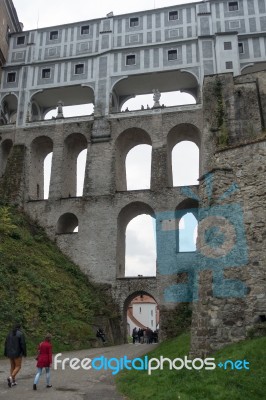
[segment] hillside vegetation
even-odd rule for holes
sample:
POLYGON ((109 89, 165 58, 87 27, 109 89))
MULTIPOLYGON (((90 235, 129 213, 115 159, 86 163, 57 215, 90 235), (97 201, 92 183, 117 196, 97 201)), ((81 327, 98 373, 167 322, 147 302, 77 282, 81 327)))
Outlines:
MULTIPOLYGON (((90 347, 90 340, 95 338, 95 317, 102 319, 115 317, 115 308, 107 294, 101 294, 102 289, 90 283, 86 275, 81 272, 79 268, 60 252, 54 243, 50 241, 43 230, 34 224, 25 215, 14 208, 0 205, 0 343, 2 350, 4 338, 14 322, 18 321, 22 323, 25 332, 30 353, 34 353, 38 342, 43 339, 43 335, 49 331, 53 334, 54 351, 90 347)), ((0 356, 4 353, 0 349, 0 356)))
MULTIPOLYGON (((266 375, 266 337, 256 338, 228 346, 212 355, 215 359, 215 364, 222 363, 229 359, 233 361, 242 360, 249 362, 249 369, 232 370, 230 366, 225 370, 218 367, 213 370, 189 370, 184 368, 180 370, 169 370, 166 362, 163 370, 153 370, 150 376, 146 371, 130 371, 120 373, 117 379, 118 387, 122 393, 126 395, 129 400, 194 400, 240 400, 244 399, 253 400, 261 400, 265 398, 266 375)), ((188 334, 184 334, 176 338, 164 342, 148 355, 150 360, 152 357, 159 358, 161 355, 172 360, 176 358, 182 358, 189 353, 190 342, 190 338, 188 334)))

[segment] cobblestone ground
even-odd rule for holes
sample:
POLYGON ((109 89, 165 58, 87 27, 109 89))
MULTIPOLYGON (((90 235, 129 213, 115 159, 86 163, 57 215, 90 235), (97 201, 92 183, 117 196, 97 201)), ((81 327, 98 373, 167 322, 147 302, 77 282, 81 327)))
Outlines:
MULTIPOLYGON (((36 360, 28 357, 23 359, 22 369, 17 377, 17 386, 9 388, 6 380, 9 374, 9 359, 0 360, 0 400, 30 400, 34 399, 43 400, 114 400, 122 400, 127 398, 117 393, 114 383, 114 378, 110 371, 80 370, 74 371, 67 364, 65 370, 59 369, 55 370, 51 369, 51 380, 52 388, 46 388, 45 375, 44 370, 38 385, 37 391, 33 391, 33 381, 36 371, 36 360)), ((142 344, 127 344, 125 345, 108 347, 63 353, 61 358, 68 357, 75 357, 82 359, 86 357, 93 358, 98 357, 102 355, 108 358, 115 357, 119 358, 127 355, 128 358, 132 359, 140 356, 154 348, 154 345, 142 344)))

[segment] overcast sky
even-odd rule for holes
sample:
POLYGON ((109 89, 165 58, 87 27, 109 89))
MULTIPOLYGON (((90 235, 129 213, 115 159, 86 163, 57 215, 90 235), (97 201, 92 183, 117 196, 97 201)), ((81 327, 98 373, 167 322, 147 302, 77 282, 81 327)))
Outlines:
POLYGON ((12 0, 15 6, 18 14, 19 19, 24 25, 24 29, 27 30, 56 25, 105 17, 107 13, 113 11, 114 15, 116 15, 133 12, 187 3, 192 3, 196 1, 180 0, 136 0, 132 1, 120 0, 114 0, 110 1, 106 0, 95 1, 87 0, 12 0))
MULTIPOLYGON (((43 27, 88 20, 92 19, 105 17, 107 13, 113 11, 114 15, 140 11, 186 3, 193 3, 197 1, 181 0, 136 0, 132 1, 120 0, 115 0, 111 1, 105 0, 96 1, 84 0, 12 0, 17 10, 19 20, 24 24, 24 30, 29 30, 43 27)), ((130 223, 127 230, 127 252, 126 267, 128 276, 139 275, 155 275, 155 269, 156 261, 154 235, 155 230, 150 217, 137 218, 130 223)), ((195 176, 198 174, 198 155, 194 148, 181 146, 179 149, 175 149, 176 155, 174 158, 173 168, 177 173, 174 178, 174 185, 179 185, 196 184, 195 176), (191 158, 187 157, 189 153, 191 158), (194 168, 190 166, 194 164, 194 168)), ((145 163, 150 165, 150 149, 144 146, 138 146, 142 149, 137 155, 132 157, 134 150, 129 154, 127 163, 129 184, 127 188, 149 188, 150 171, 146 175, 142 172, 145 170, 145 163)), ((181 98, 175 94, 161 98, 161 104, 171 105, 176 104, 188 104, 193 102, 192 98, 186 95, 181 98)), ((138 102, 132 101, 126 105, 129 109, 140 108, 140 104, 148 104, 152 107, 152 95, 149 98, 139 99, 138 102)), ((84 170, 84 156, 83 163, 79 168, 84 170)), ((82 173, 78 181, 82 181, 82 173)), ((79 193, 81 189, 81 183, 79 183, 79 193)), ((67 116, 67 110, 65 110, 65 116, 67 116)))

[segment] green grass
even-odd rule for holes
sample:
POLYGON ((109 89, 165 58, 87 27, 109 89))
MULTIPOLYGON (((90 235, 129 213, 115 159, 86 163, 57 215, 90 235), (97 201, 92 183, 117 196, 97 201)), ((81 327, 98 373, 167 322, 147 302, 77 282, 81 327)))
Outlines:
POLYGON ((49 330, 53 336, 54 352, 72 349, 89 348, 91 339, 96 337, 92 327, 95 316, 104 315, 108 318, 114 316, 115 308, 106 294, 103 296, 99 287, 91 284, 86 275, 81 272, 79 268, 60 252, 53 242, 49 240, 43 230, 31 221, 25 215, 13 208, 0 205, 0 345, 2 349, 5 336, 15 321, 22 322, 30 354, 35 354, 37 344, 49 330))
MULTIPOLYGON (((213 355, 217 363, 228 359, 235 360, 246 360, 250 362, 250 370, 223 370, 217 367, 215 370, 210 370, 190 371, 186 369, 178 370, 170 370, 166 368, 163 370, 156 370, 149 376, 147 371, 130 371, 120 373, 117 379, 117 385, 119 390, 131 400, 233 400, 261 400, 265 398, 266 375, 266 337, 244 341, 237 344, 231 345, 217 352, 213 355)), ((172 359, 180 357, 183 358, 189 351, 190 339, 188 334, 184 334, 174 339, 165 342, 158 346, 153 352, 149 353, 149 358, 163 356, 172 359)))

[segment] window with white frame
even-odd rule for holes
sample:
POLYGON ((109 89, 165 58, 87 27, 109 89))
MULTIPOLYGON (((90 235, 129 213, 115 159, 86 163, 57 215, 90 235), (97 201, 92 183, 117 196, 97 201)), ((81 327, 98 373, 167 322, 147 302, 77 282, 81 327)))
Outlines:
POLYGON ((139 26, 139 18, 137 17, 133 17, 131 18, 130 19, 130 27, 134 27, 139 26))
POLYGON ((49 68, 46 68, 42 69, 42 78, 45 79, 49 79, 51 76, 51 69, 49 68))
POLYGON ((8 83, 12 83, 16 81, 16 72, 11 72, 7 74, 7 81, 8 83))
POLYGON ((168 61, 172 61, 177 59, 177 50, 168 50, 168 61))
POLYGON ((233 69, 233 62, 231 61, 229 61, 225 63, 226 69, 233 69))
POLYGON ((84 64, 83 64, 79 63, 81 64, 76 64, 75 67, 75 75, 83 74, 84 72, 84 64))
POLYGON ((25 36, 21 36, 17 37, 17 45, 24 45, 25 41, 25 36))
POLYGON ((228 10, 231 11, 238 11, 239 7, 238 5, 238 1, 232 1, 228 3, 228 10))
POLYGON ((136 58, 135 54, 129 54, 131 55, 127 55, 126 58, 126 65, 128 66, 137 64, 136 63, 136 58))
POLYGON ((57 30, 55 31, 51 31, 50 33, 50 37, 49 35, 50 39, 50 40, 54 40, 58 39, 58 31, 57 30))
POLYGON ((90 25, 83 25, 85 26, 81 26, 81 35, 85 35, 89 34, 90 27, 88 26, 90 25))
POLYGON ((232 42, 224 42, 224 50, 232 50, 232 42))
POLYGON ((172 20, 177 20, 178 18, 178 11, 176 10, 174 11, 170 11, 169 14, 169 21, 172 20))

